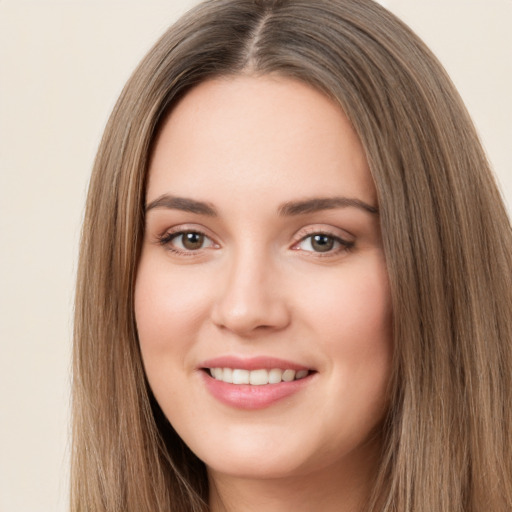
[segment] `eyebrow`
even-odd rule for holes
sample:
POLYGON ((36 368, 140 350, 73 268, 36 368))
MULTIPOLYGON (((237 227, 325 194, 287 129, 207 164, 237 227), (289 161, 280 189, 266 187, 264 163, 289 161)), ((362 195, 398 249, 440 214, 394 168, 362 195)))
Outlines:
POLYGON ((369 213, 376 215, 378 214, 378 208, 356 198, 338 197, 329 197, 325 198, 314 198, 305 200, 288 202, 284 203, 279 209, 279 214, 282 216, 292 216, 312 213, 324 210, 340 208, 353 207, 357 208, 369 213))
MULTIPOLYGON (((338 197, 328 197, 326 198, 314 198, 303 200, 287 202, 283 204, 277 209, 280 216, 296 216, 330 209, 354 207, 377 216, 378 208, 356 198, 338 197)), ((164 194, 146 205, 145 212, 158 208, 174 209, 207 216, 214 217, 218 216, 217 210, 211 203, 180 197, 164 194)))
POLYGON ((175 209, 197 214, 215 217, 218 213, 215 207, 210 203, 195 200, 187 198, 177 197, 164 194, 147 205, 145 209, 146 213, 152 209, 158 208, 175 209))

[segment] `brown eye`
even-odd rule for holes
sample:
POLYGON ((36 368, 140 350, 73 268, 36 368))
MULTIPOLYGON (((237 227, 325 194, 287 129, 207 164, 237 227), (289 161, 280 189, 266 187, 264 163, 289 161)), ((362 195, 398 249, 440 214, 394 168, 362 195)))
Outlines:
POLYGON ((178 231, 180 232, 168 233, 160 238, 160 244, 169 250, 181 254, 185 254, 199 251, 203 249, 212 248, 216 247, 215 243, 207 236, 201 232, 193 231, 178 231))
POLYGON ((181 238, 181 242, 184 249, 189 250, 197 250, 203 247, 205 237, 203 234, 194 232, 187 232, 178 236, 177 238, 181 238))
POLYGON ((296 246, 296 248, 306 252, 319 254, 334 255, 344 251, 348 251, 354 246, 354 242, 350 242, 331 234, 319 232, 321 233, 314 233, 303 238, 296 246))
POLYGON ((333 237, 326 235, 322 234, 318 234, 311 237, 311 246, 314 251, 319 252, 326 252, 330 251, 334 247, 335 241, 333 237))

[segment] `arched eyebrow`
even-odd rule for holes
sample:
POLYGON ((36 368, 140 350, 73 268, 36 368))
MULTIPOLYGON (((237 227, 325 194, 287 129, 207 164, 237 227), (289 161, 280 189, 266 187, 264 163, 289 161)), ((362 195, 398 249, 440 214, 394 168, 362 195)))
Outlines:
POLYGON ((177 197, 166 194, 164 194, 148 204, 147 204, 145 209, 146 213, 152 209, 158 208, 175 209, 197 214, 215 217, 218 213, 215 207, 210 203, 194 200, 189 198, 177 197))
MULTIPOLYGON (((293 216, 318 212, 324 210, 340 208, 353 207, 360 209, 371 214, 378 215, 378 208, 356 198, 336 197, 330 197, 326 198, 314 198, 303 200, 287 202, 279 206, 278 210, 279 216, 293 216)), ((164 194, 146 205, 145 212, 158 208, 173 209, 189 212, 196 214, 214 217, 218 216, 218 210, 210 203, 187 198, 173 196, 164 194)))
POLYGON ((324 210, 350 207, 354 207, 375 215, 379 213, 378 208, 356 198, 338 197, 328 197, 326 198, 313 198, 304 200, 287 202, 280 206, 278 211, 281 216, 292 216, 312 213, 324 210))

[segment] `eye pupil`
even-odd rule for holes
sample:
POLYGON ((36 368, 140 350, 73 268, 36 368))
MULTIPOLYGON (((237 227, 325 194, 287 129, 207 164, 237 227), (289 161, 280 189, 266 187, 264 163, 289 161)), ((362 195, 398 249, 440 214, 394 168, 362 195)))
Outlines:
POLYGON ((326 252, 332 249, 334 245, 334 238, 326 235, 318 234, 312 237, 311 244, 313 249, 318 252, 326 252))
POLYGON ((197 233, 193 232, 189 232, 182 235, 182 243, 185 248, 189 250, 200 249, 204 242, 204 235, 197 233))

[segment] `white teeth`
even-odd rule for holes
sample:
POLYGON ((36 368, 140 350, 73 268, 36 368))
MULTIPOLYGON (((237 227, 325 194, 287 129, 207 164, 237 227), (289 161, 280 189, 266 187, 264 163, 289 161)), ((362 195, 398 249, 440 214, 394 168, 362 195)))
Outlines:
POLYGON ((288 369, 284 371, 282 376, 282 380, 286 382, 290 382, 294 380, 296 372, 293 370, 288 369))
POLYGON ((212 377, 216 379, 227 383, 238 384, 264 385, 269 384, 276 384, 282 382, 290 382, 294 380, 298 380, 304 378, 309 375, 309 370, 301 370, 297 371, 290 369, 283 370, 276 368, 270 370, 260 369, 250 371, 242 369, 222 368, 210 368, 209 370, 212 377))
POLYGON ((227 383, 233 383, 233 369, 231 368, 224 368, 223 371, 223 375, 220 380, 222 380, 227 383))
POLYGON ((281 382, 282 378, 282 373, 284 372, 280 369, 271 369, 269 372, 269 378, 268 382, 271 384, 275 384, 281 382))
POLYGON ((268 384, 268 371, 264 369, 260 369, 262 370, 254 370, 249 372, 249 380, 250 384, 255 385, 263 385, 268 384))
POLYGON ((247 370, 239 369, 233 369, 232 374, 233 385, 234 384, 249 384, 249 373, 251 373, 247 370))

